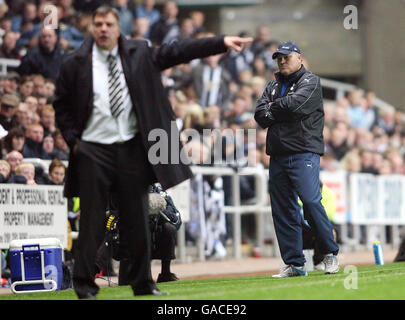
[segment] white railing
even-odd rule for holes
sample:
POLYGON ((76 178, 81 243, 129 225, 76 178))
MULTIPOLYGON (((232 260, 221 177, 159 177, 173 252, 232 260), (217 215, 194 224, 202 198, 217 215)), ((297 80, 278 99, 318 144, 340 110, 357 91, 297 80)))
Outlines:
MULTIPOLYGON (((245 167, 240 169, 227 167, 211 167, 191 166, 193 174, 211 175, 226 176, 230 176, 232 180, 232 205, 224 206, 224 212, 233 215, 233 240, 234 258, 241 258, 241 215, 248 213, 256 213, 257 235, 256 241, 258 246, 262 246, 264 244, 263 221, 263 214, 266 212, 270 213, 271 211, 268 205, 268 199, 267 191, 268 179, 266 175, 265 170, 251 167, 245 167), (241 205, 240 192, 240 187, 239 178, 243 175, 250 175, 255 177, 255 189, 256 197, 247 205, 241 205)), ((204 236, 198 240, 199 259, 204 261, 204 236)), ((179 248, 181 253, 184 248, 179 248)))
MULTIPOLYGON (((391 175, 375 176, 367 174, 352 174, 342 171, 336 172, 321 172, 322 181, 326 185, 331 185, 338 197, 338 211, 334 222, 341 227, 344 251, 360 249, 360 232, 364 232, 367 248, 376 238, 386 245, 385 229, 388 225, 391 229, 391 238, 390 245, 395 249, 399 244, 399 228, 405 224, 405 175, 391 175), (353 232, 349 239, 347 233, 349 225, 353 232)), ((242 258, 241 241, 242 228, 241 223, 241 214, 255 214, 256 220, 256 246, 262 251, 265 247, 265 240, 272 240, 272 256, 279 256, 278 247, 271 216, 271 209, 268 192, 268 170, 251 167, 236 168, 226 167, 191 166, 193 174, 224 176, 231 177, 232 204, 224 206, 224 212, 232 215, 232 233, 233 257, 237 259, 242 258), (242 204, 240 194, 240 178, 244 175, 255 176, 255 197, 247 204, 242 204), (270 230, 265 236, 265 229, 270 230)), ((186 255, 185 228, 184 223, 179 231, 178 242, 179 262, 188 262, 186 255)), ((198 258, 201 262, 205 260, 205 238, 202 234, 197 242, 198 258)), ((33 163, 42 166, 46 173, 49 166, 49 160, 33 159, 24 159, 24 161, 33 163)), ((71 234, 76 238, 77 234, 71 234)))
MULTIPOLYGON (((359 89, 364 92, 364 90, 357 87, 355 85, 341 82, 330 79, 325 78, 321 78, 321 83, 322 87, 330 89, 335 90, 336 94, 336 100, 346 97, 347 93, 356 89, 359 89)), ((377 108, 382 110, 389 109, 395 109, 395 107, 388 103, 378 98, 375 98, 374 103, 377 108)), ((404 116, 404 121, 405 119, 405 114, 404 116)))
POLYGON ((0 76, 3 76, 7 74, 7 68, 10 67, 17 67, 20 65, 21 61, 17 59, 12 59, 0 58, 0 76))
MULTIPOLYGON (((399 228, 405 225, 405 176, 397 175, 374 176, 367 174, 351 174, 341 171, 334 174, 322 175, 323 183, 333 185, 340 201, 344 202, 334 222, 340 227, 343 251, 349 251, 362 249, 360 232, 364 232, 365 245, 368 249, 374 240, 379 240, 383 245, 387 244, 385 227, 389 226, 391 239, 390 244, 392 248, 397 248, 399 244, 399 228), (353 230, 351 238, 347 235, 349 226, 353 230), (369 203, 372 198, 374 203, 369 203), (340 184, 336 184, 340 180, 340 184)), ((233 215, 233 258, 241 258, 241 214, 256 213, 256 246, 260 250, 264 250, 264 214, 268 214, 271 232, 267 236, 272 242, 272 247, 273 256, 279 256, 277 241, 272 223, 270 206, 267 187, 268 183, 268 170, 249 167, 237 169, 218 167, 204 167, 192 166, 193 174, 231 176, 232 180, 232 191, 233 199, 232 204, 224 207, 224 212, 233 215), (251 175, 255 177, 255 191, 256 195, 251 204, 247 205, 241 204, 239 190, 240 190, 239 179, 243 175, 251 175)), ((204 235, 197 244, 199 260, 204 261, 204 235)), ((185 248, 179 247, 180 253, 180 261, 184 261, 185 248)), ((180 237, 185 235, 180 233, 180 237)))

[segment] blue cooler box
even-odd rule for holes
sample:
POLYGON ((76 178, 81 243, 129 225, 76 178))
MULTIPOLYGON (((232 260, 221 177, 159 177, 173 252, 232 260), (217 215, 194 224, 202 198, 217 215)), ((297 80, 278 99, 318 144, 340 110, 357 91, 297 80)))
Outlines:
POLYGON ((55 238, 43 238, 39 239, 33 239, 15 240, 11 241, 9 250, 11 275, 11 290, 15 293, 40 292, 60 290, 63 278, 62 259, 62 252, 63 248, 59 240, 55 238))

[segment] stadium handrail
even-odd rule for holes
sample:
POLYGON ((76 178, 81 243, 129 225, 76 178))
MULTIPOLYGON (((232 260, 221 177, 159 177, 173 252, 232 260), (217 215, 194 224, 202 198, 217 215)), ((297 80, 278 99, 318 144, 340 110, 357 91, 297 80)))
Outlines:
POLYGON ((0 76, 5 76, 7 73, 8 67, 17 67, 20 65, 21 61, 17 59, 14 59, 0 58, 0 76))
MULTIPOLYGON (((226 213, 233 214, 233 242, 234 256, 237 260, 242 257, 241 244, 241 215, 248 213, 255 213, 257 217, 257 226, 263 226, 263 214, 267 211, 271 210, 267 203, 267 176, 264 169, 253 167, 234 168, 226 167, 214 167, 190 166, 191 169, 194 175, 198 174, 207 175, 232 176, 232 205, 228 205, 224 206, 224 212, 226 213), (241 204, 239 178, 243 175, 247 175, 254 176, 255 180, 255 197, 251 200, 249 204, 241 204)), ((264 243, 264 237, 263 228, 259 227, 257 230, 257 245, 260 246, 264 243)), ((198 245, 199 251, 199 256, 200 260, 203 260, 203 247, 198 245)))

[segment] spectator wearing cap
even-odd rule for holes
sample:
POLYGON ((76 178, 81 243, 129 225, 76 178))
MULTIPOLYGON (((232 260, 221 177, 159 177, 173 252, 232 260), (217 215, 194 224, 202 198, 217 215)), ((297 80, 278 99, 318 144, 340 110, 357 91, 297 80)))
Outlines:
POLYGON ((58 36, 55 29, 43 27, 39 38, 39 42, 37 46, 30 50, 28 52, 22 59, 21 63, 17 70, 20 75, 40 74, 46 78, 57 79, 64 54, 63 50, 58 43, 58 36))
POLYGON ((268 128, 266 151, 271 157, 269 173, 269 188, 273 220, 281 255, 285 265, 276 277, 307 276, 302 239, 303 223, 297 198, 301 199, 306 215, 306 219, 315 233, 325 265, 325 273, 337 273, 339 269, 337 258, 339 248, 334 240, 332 226, 328 218, 324 207, 321 202, 320 181, 319 177, 320 169, 320 156, 324 154, 324 142, 323 138, 324 116, 321 85, 319 77, 306 70, 304 66, 300 48, 295 43, 288 41, 280 44, 273 56, 276 60, 280 71, 275 74, 275 80, 269 82, 257 104, 255 118, 259 125, 264 128, 268 128))
POLYGON ((15 95, 11 94, 5 94, 1 97, 0 110, 0 125, 6 130, 10 130, 12 126, 13 116, 14 116, 16 107, 18 106, 20 102, 19 98, 15 95))

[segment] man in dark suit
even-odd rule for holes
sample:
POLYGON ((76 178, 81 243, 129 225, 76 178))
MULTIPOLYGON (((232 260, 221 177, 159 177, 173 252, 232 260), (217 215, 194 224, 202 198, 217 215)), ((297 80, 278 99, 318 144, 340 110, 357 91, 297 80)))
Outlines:
MULTIPOLYGON (((73 286, 79 298, 95 298, 99 289, 94 280, 96 251, 103 239, 105 226, 105 210, 109 193, 113 191, 118 193, 118 208, 122 225, 121 235, 128 244, 131 267, 128 273, 131 286, 135 295, 150 294, 161 294, 152 278, 150 267, 150 245, 147 214, 148 210, 148 185, 159 181, 165 190, 191 177, 191 171, 184 163, 174 163, 180 156, 168 153, 168 162, 151 164, 147 155, 154 142, 147 139, 149 132, 155 129, 165 130, 168 138, 167 150, 171 150, 171 123, 175 118, 161 82, 160 71, 175 65, 225 51, 229 48, 239 50, 253 39, 226 36, 199 40, 187 40, 151 49, 144 40, 127 40, 120 33, 119 16, 115 9, 102 5, 93 14, 93 35, 86 39, 80 49, 68 56, 62 65, 57 83, 55 106, 57 124, 70 148, 69 165, 65 187, 65 197, 79 196, 81 203, 80 231, 73 275, 73 286)), ((180 142, 177 136, 173 141, 180 149, 180 142)))

